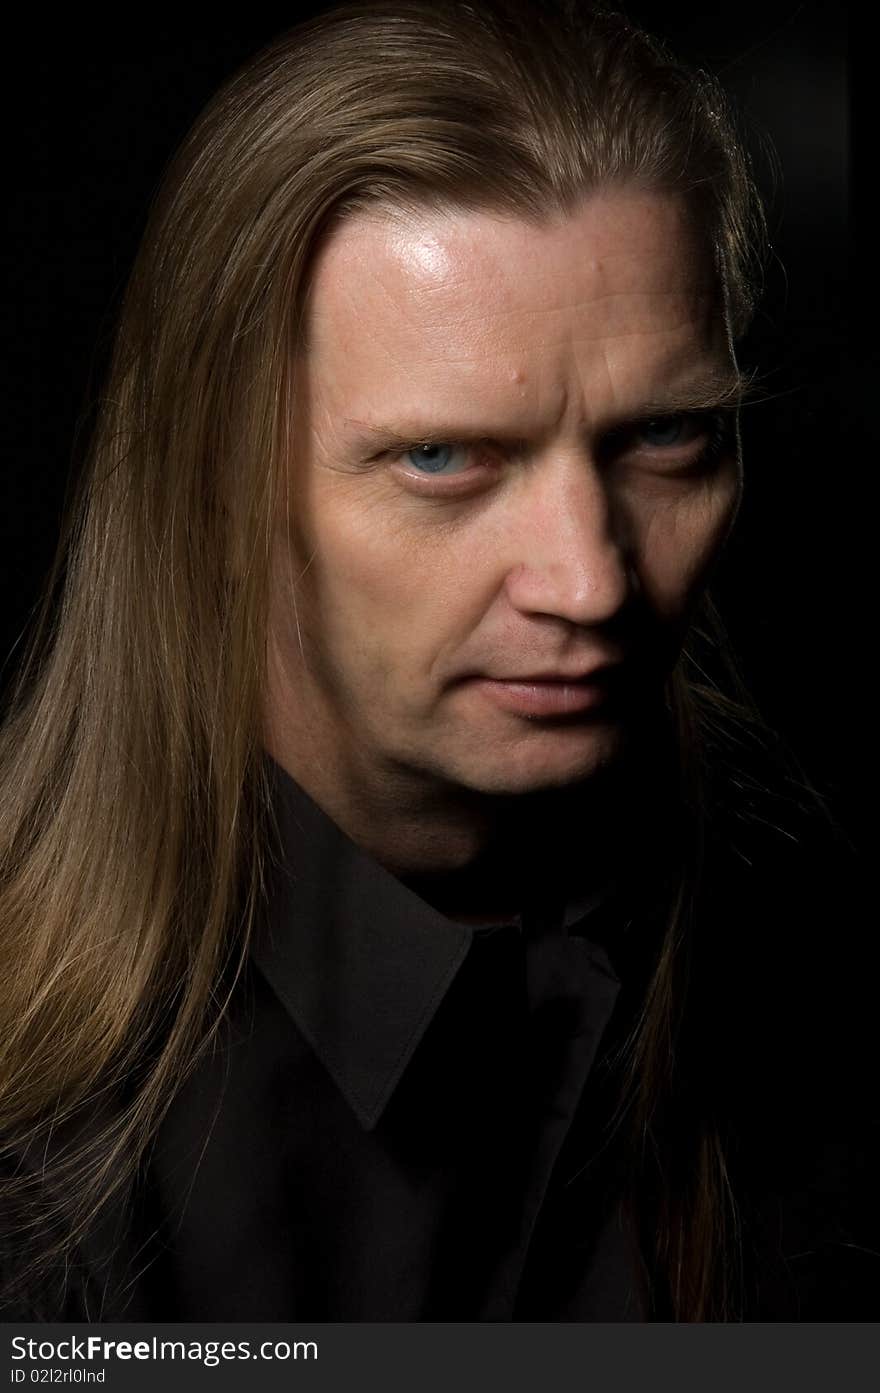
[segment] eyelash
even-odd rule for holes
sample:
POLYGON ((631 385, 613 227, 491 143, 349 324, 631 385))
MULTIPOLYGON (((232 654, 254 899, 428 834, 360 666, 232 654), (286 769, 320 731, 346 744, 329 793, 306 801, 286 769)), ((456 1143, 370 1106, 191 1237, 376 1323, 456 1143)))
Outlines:
MULTIPOLYGON (((606 444, 620 444, 650 426, 658 426, 680 420, 686 425, 695 426, 703 425, 708 436, 706 443, 696 458, 675 471, 675 477, 685 477, 698 474, 713 465, 730 445, 731 428, 735 412, 731 409, 718 409, 714 411, 699 411, 672 413, 665 416, 647 417, 633 425, 611 433, 606 438, 606 444)), ((464 442, 436 438, 411 442, 402 447, 397 447, 392 458, 397 463, 414 450, 439 445, 456 446, 473 452, 492 446, 489 439, 464 442)), ((441 479, 470 480, 471 471, 467 470, 459 475, 447 476, 414 473, 406 476, 410 480, 416 479, 430 485, 430 491, 438 494, 445 491, 453 493, 455 488, 442 484, 441 479)), ((670 445, 655 447, 659 453, 673 452, 682 446, 670 445)))
MULTIPOLYGON (((626 435, 634 435, 650 426, 681 419, 686 425, 703 428, 708 438, 699 455, 679 472, 686 474, 696 473, 714 463, 731 443, 731 432, 736 413, 731 409, 718 409, 714 411, 699 411, 672 413, 670 415, 645 418, 633 427, 621 432, 620 439, 626 439, 626 435)), ((661 451, 683 447, 672 445, 656 447, 661 451)))

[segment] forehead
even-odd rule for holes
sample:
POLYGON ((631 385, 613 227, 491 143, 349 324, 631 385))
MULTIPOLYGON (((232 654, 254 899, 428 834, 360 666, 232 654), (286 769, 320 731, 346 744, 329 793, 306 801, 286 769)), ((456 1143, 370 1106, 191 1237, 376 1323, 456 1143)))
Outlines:
POLYGON ((393 395, 401 410, 417 406, 426 393, 508 392, 512 386, 543 385, 545 396, 568 396, 576 386, 622 390, 634 375, 652 379, 646 389, 725 355, 726 337, 713 266, 679 198, 621 190, 590 195, 575 211, 539 223, 474 211, 430 210, 421 214, 359 213, 339 225, 316 257, 307 310, 308 359, 316 376, 337 396, 345 388, 356 414, 359 398, 393 395))

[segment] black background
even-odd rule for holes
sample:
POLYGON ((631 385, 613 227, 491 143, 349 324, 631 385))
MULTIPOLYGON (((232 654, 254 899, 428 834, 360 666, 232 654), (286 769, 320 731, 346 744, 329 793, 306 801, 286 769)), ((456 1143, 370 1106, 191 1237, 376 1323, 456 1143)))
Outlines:
MULTIPOLYGON (((770 723, 789 740, 857 843, 864 836, 863 787, 873 636, 868 590, 871 515, 864 490, 873 460, 873 394, 868 346, 855 346, 849 329, 852 303, 850 194, 852 171, 845 6, 786 3, 741 4, 714 13, 695 5, 632 4, 628 11, 688 58, 718 73, 738 106, 769 204, 773 249, 765 299, 742 356, 761 365, 772 399, 745 412, 746 501, 715 588, 753 692, 770 723)), ((23 632, 51 562, 67 489, 85 450, 120 297, 141 235, 149 202, 172 151, 213 91, 248 57, 313 6, 251 6, 225 20, 182 14, 170 20, 150 11, 48 24, 24 22, 6 57, 5 89, 11 99, 5 180, 10 198, 3 264, 7 305, 4 374, 4 459, 0 511, 3 602, 0 641, 4 685, 14 672, 23 632)))

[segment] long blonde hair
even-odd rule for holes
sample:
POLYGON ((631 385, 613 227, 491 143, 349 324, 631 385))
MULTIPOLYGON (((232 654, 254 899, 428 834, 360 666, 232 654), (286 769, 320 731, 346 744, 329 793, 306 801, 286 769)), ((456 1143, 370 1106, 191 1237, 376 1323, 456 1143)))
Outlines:
MULTIPOLYGON (((261 901, 268 812, 261 746, 270 524, 280 473, 297 431, 290 377, 311 258, 330 222, 369 205, 479 207, 538 219, 613 181, 685 194, 714 255, 721 299, 735 337, 749 324, 761 260, 762 214, 722 91, 708 75, 686 72, 660 45, 611 12, 573 5, 382 0, 337 9, 281 37, 228 82, 202 114, 166 171, 127 290, 82 490, 61 545, 56 579, 0 737, 0 1133, 12 1157, 64 1136, 52 1162, 5 1184, 8 1221, 28 1235, 35 1265, 72 1250, 104 1200, 131 1180, 171 1098, 220 1022, 261 901)), ((696 1136, 692 1190, 662 1229, 649 1267, 668 1286, 677 1319, 706 1319, 724 1312, 724 1158, 709 1124, 696 1136)), ((678 966, 688 932, 687 885, 678 894, 629 1059, 634 1128, 646 1135, 671 1064, 670 1039, 682 997, 678 966)), ((672 678, 669 695, 697 808, 703 725, 719 715, 743 723, 742 695, 721 696, 689 668, 687 650, 672 678)))

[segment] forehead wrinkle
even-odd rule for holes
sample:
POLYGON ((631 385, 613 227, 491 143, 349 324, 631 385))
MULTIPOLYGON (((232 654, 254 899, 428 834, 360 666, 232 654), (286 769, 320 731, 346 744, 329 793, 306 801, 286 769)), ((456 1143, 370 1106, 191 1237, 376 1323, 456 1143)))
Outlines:
MULTIPOLYGON (((476 294, 467 285, 467 277, 462 282, 461 309, 454 304, 448 307, 446 317, 465 323, 472 321, 491 332, 492 322, 503 324, 522 317, 579 316, 599 306, 621 306, 624 311, 633 306, 644 307, 646 303, 652 312, 663 312, 664 305, 677 301, 687 301, 693 308, 704 304, 710 309, 715 303, 716 297, 712 287, 699 288, 692 285, 654 290, 643 288, 626 291, 607 289, 574 296, 570 292, 556 304, 544 301, 540 304, 504 303, 517 293, 515 289, 503 297, 487 293, 484 282, 477 286, 476 294)), ((439 294, 449 287, 436 287, 434 293, 439 294)))
MULTIPOLYGON (((678 323, 591 334, 583 328, 560 335, 532 336, 530 342, 496 344, 489 333, 474 341, 464 353, 455 351, 459 346, 454 337, 445 352, 443 343, 432 345, 433 352, 420 354, 417 362, 406 350, 396 355, 388 344, 383 345, 386 360, 395 364, 407 384, 420 380, 433 391, 441 390, 455 397, 460 389, 455 382, 437 382, 437 370, 461 371, 463 379, 461 388, 488 396, 515 391, 518 399, 525 391, 534 392, 540 380, 548 389, 552 380, 563 382, 573 371, 580 381, 588 381, 607 358, 614 346, 625 347, 633 338, 650 346, 645 356, 623 365, 623 370, 631 376, 655 378, 679 372, 681 358, 707 359, 717 354, 712 335, 701 331, 709 326, 685 319, 678 323), (483 369, 492 367, 491 376, 480 377, 483 369), (662 340, 669 340, 665 352, 662 340), (577 351, 586 345, 588 353, 577 351), (693 327, 694 333, 681 334, 693 327)), ((701 376, 713 376, 712 371, 701 371, 701 376)))
MULTIPOLYGON (((406 317, 409 333, 395 337, 383 334, 381 325, 367 324, 365 337, 380 350, 382 364, 391 363, 409 378, 423 370, 429 376, 438 367, 466 371, 469 385, 474 371, 478 371, 487 357, 510 364, 510 370, 529 376, 539 364, 531 361, 538 352, 541 356, 540 366, 546 366, 547 353, 577 351, 579 345, 593 346, 633 340, 656 342, 665 337, 674 337, 693 327, 695 344, 709 335, 713 316, 692 315, 683 310, 681 317, 650 325, 642 321, 631 326, 592 325, 587 318, 570 324, 545 323, 552 310, 541 315, 545 327, 538 329, 534 322, 535 315, 528 311, 511 312, 506 316, 508 328, 519 317, 526 321, 523 332, 508 339, 497 324, 488 324, 478 315, 468 318, 446 318, 427 326, 414 315, 406 317)), ((337 341, 336 347, 350 351, 351 345, 343 345, 337 341)), ((370 353, 370 362, 377 367, 375 352, 370 353)))
MULTIPOLYGON (((619 362, 613 349, 625 346, 632 334, 606 335, 586 339, 590 349, 586 354, 576 351, 581 339, 563 339, 546 350, 528 353, 519 349, 486 355, 481 353, 421 355, 416 363, 407 352, 399 356, 386 343, 378 370, 359 380, 354 399, 347 403, 346 417, 351 420, 368 419, 381 407, 389 431, 399 422, 424 419, 429 428, 432 420, 515 420, 535 410, 539 401, 545 420, 563 413, 574 382, 586 415, 593 416, 594 402, 603 416, 607 407, 598 407, 599 398, 613 386, 612 406, 624 401, 646 404, 668 400, 688 410, 735 400, 742 381, 721 337, 713 340, 696 333, 683 337, 668 326, 650 332, 642 330, 635 335, 651 345, 650 352, 634 360, 629 354, 619 362)), ((399 434, 419 434, 418 429, 408 429, 399 434)))
POLYGON ((714 320, 715 296, 708 292, 660 290, 656 291, 604 292, 572 299, 557 305, 503 305, 484 294, 477 303, 470 295, 465 305, 425 306, 419 299, 414 306, 404 298, 394 305, 395 327, 416 336, 414 347, 422 355, 452 364, 462 364, 488 350, 510 356, 535 348, 597 342, 604 339, 647 338, 663 334, 675 334, 689 325, 714 320), (506 336, 516 332, 516 340, 506 341, 506 336), (459 351, 464 340, 465 352, 459 351))
MULTIPOLYGON (((634 275, 645 275, 646 260, 622 254, 588 259, 583 264, 600 282, 573 296, 571 282, 566 283, 561 300, 529 305, 517 302, 519 287, 508 266, 490 253, 483 255, 481 243, 469 227, 453 224, 454 256, 437 236, 423 234, 414 243, 400 232, 390 238, 381 224, 374 224, 383 240, 377 259, 360 240, 329 246, 317 277, 319 293, 326 277, 329 315, 333 317, 334 295, 359 325, 359 331, 400 363, 411 351, 405 343, 395 355, 383 333, 383 323, 418 336, 418 351, 453 365, 464 365, 471 354, 482 351, 520 319, 526 320, 526 338, 534 344, 534 322, 548 323, 547 336, 554 336, 553 321, 564 317, 588 322, 598 308, 612 309, 592 331, 585 322, 573 326, 566 336, 588 342, 604 336, 642 335, 659 331, 641 322, 630 328, 626 322, 630 305, 636 317, 643 306, 652 318, 678 298, 714 304, 713 289, 695 285, 616 287, 607 285, 608 274, 618 274, 632 260, 634 275), (389 253, 390 270, 399 272, 399 280, 381 275, 382 251, 389 253), (461 264, 462 247, 466 255, 476 249, 476 267, 461 264), (466 337, 471 342, 463 354, 454 340, 466 337), (431 334, 426 333, 425 316, 431 319, 431 334), (358 296, 358 285, 367 295, 358 296), (443 339, 453 340, 446 349, 443 339)), ((555 258, 537 284, 559 292, 555 258)), ((674 330, 682 322, 677 319, 661 328, 674 330)), ((533 280, 530 298, 537 299, 533 280)))
MULTIPOLYGON (((401 298, 404 303, 422 303, 430 314, 435 307, 429 301, 447 301, 446 316, 476 323, 502 326, 520 317, 578 316, 598 308, 617 309, 624 315, 631 309, 659 313, 676 300, 714 305, 718 292, 710 278, 698 283, 685 277, 672 285, 668 283, 669 267, 664 267, 665 283, 654 287, 643 283, 627 287, 608 285, 606 272, 585 286, 565 268, 531 279, 529 300, 523 301, 521 284, 506 265, 497 268, 493 260, 488 267, 467 268, 437 284, 419 280, 401 298)), ((639 260, 636 274, 645 275, 645 261, 639 260)))

